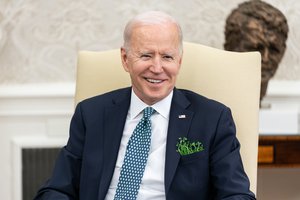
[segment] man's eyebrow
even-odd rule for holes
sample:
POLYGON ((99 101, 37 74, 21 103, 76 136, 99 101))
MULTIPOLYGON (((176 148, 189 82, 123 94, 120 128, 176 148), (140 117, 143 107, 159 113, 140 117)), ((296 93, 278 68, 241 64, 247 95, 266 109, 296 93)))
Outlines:
POLYGON ((170 51, 168 52, 164 52, 160 54, 162 55, 175 56, 176 54, 176 52, 171 51, 173 52, 170 51))
MULTIPOLYGON (((140 50, 136 52, 138 55, 149 54, 155 54, 155 52, 151 50, 140 50)), ((172 56, 176 55, 176 51, 172 51, 172 50, 170 51, 163 51, 158 54, 163 55, 168 55, 172 56)))
POLYGON ((146 51, 141 51, 137 52, 138 57, 139 56, 146 55, 152 55, 155 53, 153 51, 149 51, 145 50, 146 51))
POLYGON ((165 52, 163 53, 165 54, 176 54, 176 51, 167 51, 165 52))

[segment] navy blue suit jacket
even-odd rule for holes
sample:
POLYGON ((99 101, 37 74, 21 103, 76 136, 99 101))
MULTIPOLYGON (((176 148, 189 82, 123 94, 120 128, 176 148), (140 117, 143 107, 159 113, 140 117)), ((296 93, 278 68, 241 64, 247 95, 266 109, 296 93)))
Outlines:
MULTIPOLYGON (((237 200, 256 199, 249 189, 249 181, 244 171, 239 152, 240 146, 235 133, 235 126, 229 108, 217 102, 201 96, 190 91, 174 89, 173 99, 172 99, 167 140, 165 167, 165 191, 167 200, 205 200, 216 199, 237 200), (204 147, 204 151, 184 156, 179 155, 176 145, 180 137, 185 137, 192 141, 201 141, 204 147), (178 115, 185 115, 185 118, 179 118, 178 115)), ((68 143, 61 151, 58 158, 51 178, 38 192, 36 199, 53 200, 79 199, 84 200, 104 200, 112 178, 125 122, 130 103, 131 88, 125 88, 85 100, 77 105, 70 127, 70 137, 68 143)))

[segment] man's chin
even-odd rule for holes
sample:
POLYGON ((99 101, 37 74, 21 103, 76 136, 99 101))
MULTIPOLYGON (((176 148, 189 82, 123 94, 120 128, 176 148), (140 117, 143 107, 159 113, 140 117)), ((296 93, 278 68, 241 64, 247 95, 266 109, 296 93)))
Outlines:
POLYGON ((146 103, 150 105, 152 105, 160 101, 166 97, 167 95, 160 94, 156 94, 150 93, 152 94, 148 94, 146 98, 144 99, 146 99, 146 103))

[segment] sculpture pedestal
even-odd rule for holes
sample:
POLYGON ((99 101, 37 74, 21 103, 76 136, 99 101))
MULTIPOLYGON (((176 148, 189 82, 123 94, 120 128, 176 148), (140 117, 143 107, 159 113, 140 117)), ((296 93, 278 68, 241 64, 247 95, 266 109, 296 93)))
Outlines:
POLYGON ((291 106, 288 108, 264 108, 260 109, 259 116, 259 133, 262 134, 288 134, 290 135, 299 133, 299 129, 298 125, 299 115, 298 106, 294 105, 296 106, 291 106))

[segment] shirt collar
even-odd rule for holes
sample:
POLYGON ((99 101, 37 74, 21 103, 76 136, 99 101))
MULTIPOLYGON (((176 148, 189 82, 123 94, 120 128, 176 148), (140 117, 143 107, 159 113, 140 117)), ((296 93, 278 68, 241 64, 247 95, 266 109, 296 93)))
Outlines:
MULTIPOLYGON (((173 89, 168 96, 156 103, 150 106, 155 110, 155 111, 164 117, 164 118, 169 119, 169 115, 170 111, 171 103, 173 95, 173 89)), ((131 99, 129 111, 129 115, 130 119, 133 119, 139 115, 145 108, 149 106, 136 96, 136 95, 132 89, 131 95, 131 99)))

